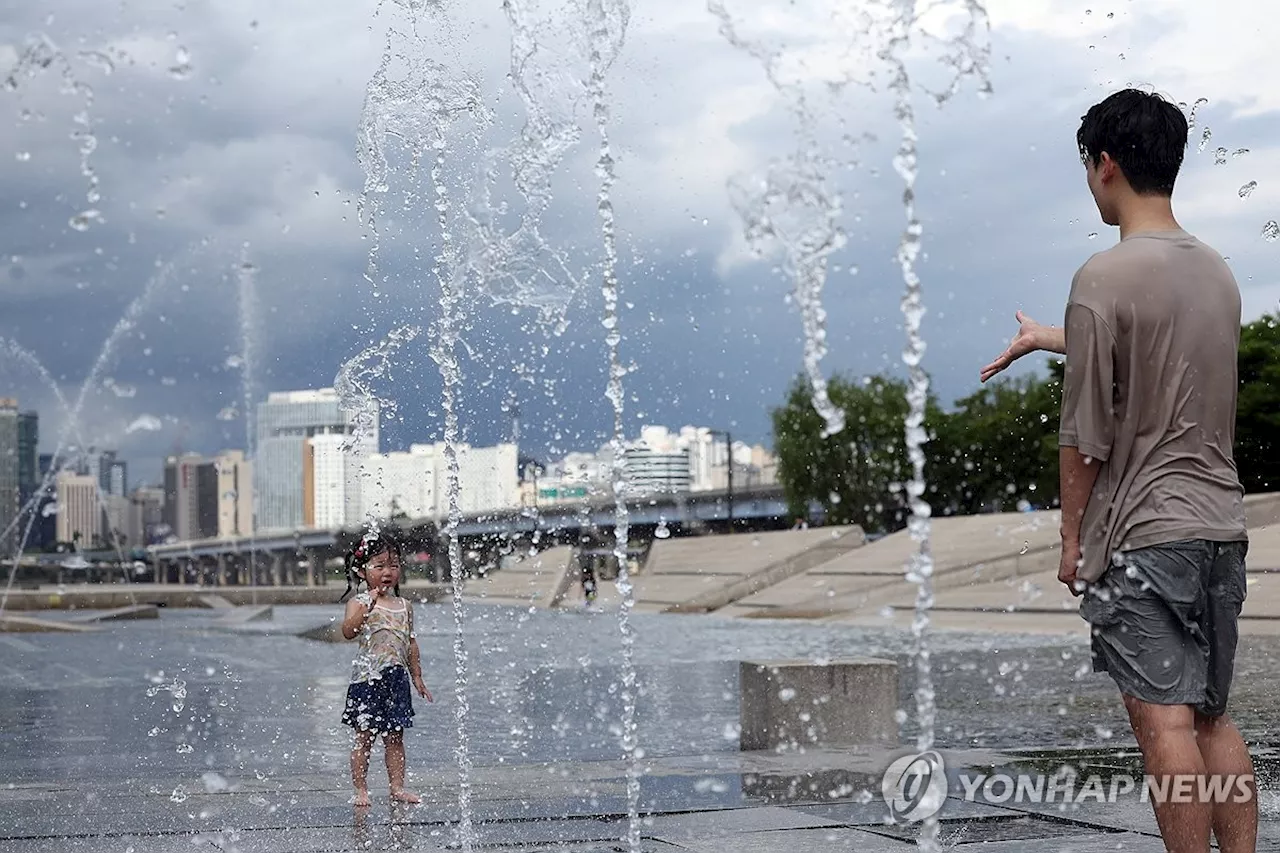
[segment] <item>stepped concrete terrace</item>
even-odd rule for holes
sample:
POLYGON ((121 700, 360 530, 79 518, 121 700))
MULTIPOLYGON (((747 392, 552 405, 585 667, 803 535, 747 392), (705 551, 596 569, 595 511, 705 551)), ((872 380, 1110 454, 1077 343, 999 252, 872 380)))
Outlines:
POLYGON ((641 609, 677 612, 708 612, 718 610, 748 595, 860 548, 866 543, 862 530, 855 526, 736 534, 723 536, 675 538, 655 541, 646 564, 635 580, 637 607, 641 609))
MULTIPOLYGON (((1051 633, 1084 631, 1078 612, 1078 602, 1057 579, 1060 554, 1057 511, 935 518, 931 543, 935 564, 933 625, 944 628, 1013 630, 1018 632, 1051 633)), ((903 568, 918 546, 904 530, 746 598, 719 614, 734 617, 808 619, 903 627, 914 617, 916 587, 903 581, 903 568)), ((1242 633, 1280 633, 1280 494, 1261 494, 1246 498, 1246 517, 1250 529, 1249 592, 1242 615, 1242 633)))
POLYGON ((464 589, 464 598, 470 602, 511 606, 535 607, 543 609, 555 606, 557 595, 562 596, 570 584, 577 584, 576 572, 571 571, 574 553, 572 546, 556 546, 512 562, 482 577, 469 580, 464 589))

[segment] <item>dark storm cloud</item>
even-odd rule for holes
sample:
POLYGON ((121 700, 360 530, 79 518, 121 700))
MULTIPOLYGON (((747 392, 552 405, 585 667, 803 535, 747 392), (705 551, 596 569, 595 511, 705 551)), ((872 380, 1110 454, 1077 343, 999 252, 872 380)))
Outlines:
MULTIPOLYGON (((365 181, 353 154, 365 85, 379 63, 383 29, 401 10, 332 3, 133 3, 125 11, 86 0, 60 0, 52 26, 30 5, 0 19, 0 43, 19 44, 26 33, 44 29, 64 47, 116 50, 116 72, 108 77, 81 62, 77 67, 97 92, 92 116, 102 141, 92 160, 102 180, 104 222, 81 234, 66 224, 85 204, 86 183, 70 133, 78 99, 59 94, 57 77, 26 81, 17 95, 0 95, 16 133, 0 147, 2 334, 30 346, 68 388, 84 377, 115 322, 163 261, 178 258, 179 272, 157 294, 105 374, 134 396, 107 389, 90 397, 85 429, 152 463, 176 444, 207 452, 243 443, 244 422, 215 417, 242 408, 241 372, 226 361, 243 350, 235 268, 244 250, 256 266, 257 392, 329 385, 340 364, 401 324, 428 328, 438 314, 429 261, 438 248, 427 205, 401 213, 407 179, 399 172, 388 196, 382 269, 390 278, 376 301, 363 277, 368 251, 354 203, 365 181), (180 45, 191 52, 192 73, 180 80, 169 73, 180 45), (162 431, 123 431, 143 413, 161 418, 162 431), (43 120, 16 121, 22 106, 40 108, 43 120)), ((730 246, 741 225, 728 203, 724 179, 794 149, 794 125, 752 59, 727 47, 709 16, 647 40, 639 27, 609 79, 619 180, 615 198, 622 238, 624 357, 636 366, 626 379, 628 422, 730 426, 746 439, 767 440, 767 411, 800 367, 800 323, 770 262, 739 262, 730 246)), ((1082 110, 1104 92, 1085 90, 1091 58, 1075 45, 1025 33, 997 33, 996 96, 980 103, 967 93, 940 113, 921 105, 920 209, 925 222, 926 364, 944 401, 971 390, 978 367, 1008 339, 1016 307, 1053 321, 1076 266, 1112 238, 1097 222, 1074 156, 1073 134, 1082 110)), ((609 429, 598 274, 585 279, 561 336, 481 297, 469 309, 462 416, 469 441, 486 444, 510 433, 509 396, 519 398, 525 442, 537 449, 593 449, 609 429)), ((848 240, 826 289, 831 349, 825 368, 860 373, 899 369, 901 277, 892 257, 902 227, 901 182, 890 166, 897 133, 885 95, 853 90, 818 117, 831 150, 862 165, 841 177, 848 240), (880 140, 846 148, 839 138, 866 132, 880 140)), ((583 268, 599 260, 590 115, 580 110, 585 136, 553 179, 557 196, 543 230, 583 268)), ((380 391, 399 400, 399 422, 386 424, 388 446, 440 438, 439 381, 427 332, 396 356, 396 369, 380 391)), ((479 74, 496 113, 488 144, 506 144, 524 118, 513 97, 494 98, 507 64, 507 32, 495 5, 458 29, 472 34, 440 51, 479 74)), ((51 395, 13 364, 1 376, 26 400, 52 407, 51 395)), ((1268 115, 1231 124, 1241 146, 1258 145, 1276 122, 1268 115)), ((462 205, 472 166, 454 158, 448 176, 462 205)), ((501 164, 500 195, 520 208, 501 164)))

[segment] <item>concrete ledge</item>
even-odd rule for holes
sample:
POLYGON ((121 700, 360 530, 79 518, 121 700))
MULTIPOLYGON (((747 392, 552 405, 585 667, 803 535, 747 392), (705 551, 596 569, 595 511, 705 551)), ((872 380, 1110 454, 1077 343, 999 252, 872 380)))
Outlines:
POLYGON ((740 750, 788 751, 814 746, 893 745, 898 743, 897 705, 898 695, 897 665, 890 660, 868 659, 838 659, 822 665, 806 660, 744 661, 740 663, 740 750))
POLYGON ((273 620, 273 607, 269 605, 260 605, 258 606, 241 606, 228 611, 221 611, 224 615, 220 616, 217 621, 222 624, 244 624, 252 622, 273 620))
MULTIPOLYGON (((11 590, 6 611, 25 612, 43 610, 107 610, 142 604, 176 608, 209 608, 211 603, 201 600, 216 596, 232 606, 247 605, 336 605, 345 585, 275 587, 265 586, 202 587, 191 585, 128 584, 118 583, 86 585, 61 589, 49 586, 36 590, 11 590)), ((415 581, 401 587, 402 596, 416 602, 433 603, 448 595, 448 586, 415 581)), ((215 609, 227 609, 217 605, 215 609)))
POLYGON ((101 628, 72 622, 6 615, 0 615, 0 632, 48 632, 89 633, 101 631, 101 628))
POLYGON ((118 608, 106 611, 77 615, 69 620, 74 623, 92 623, 108 621, 155 619, 159 618, 159 608, 152 604, 118 608))
POLYGON ((196 600, 199 605, 213 609, 228 609, 237 606, 223 596, 214 594, 200 595, 196 600))

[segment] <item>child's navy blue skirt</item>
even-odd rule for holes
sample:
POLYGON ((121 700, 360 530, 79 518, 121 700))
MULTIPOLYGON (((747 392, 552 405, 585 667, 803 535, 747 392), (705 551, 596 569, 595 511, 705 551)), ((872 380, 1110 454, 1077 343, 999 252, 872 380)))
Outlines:
POLYGON ((414 714, 411 696, 410 680, 406 669, 401 666, 392 666, 383 670, 380 678, 367 682, 355 682, 349 685, 346 702, 341 721, 359 731, 371 731, 381 733, 398 731, 411 727, 414 714))

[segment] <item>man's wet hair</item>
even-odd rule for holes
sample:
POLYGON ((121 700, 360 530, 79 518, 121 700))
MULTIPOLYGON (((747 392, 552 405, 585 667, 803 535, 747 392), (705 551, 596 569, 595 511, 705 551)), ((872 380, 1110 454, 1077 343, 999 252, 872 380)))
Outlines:
POLYGON ((1180 108, 1157 94, 1130 88, 1117 92, 1090 108, 1083 117, 1076 137, 1082 161, 1097 165, 1104 150, 1117 163, 1133 190, 1140 195, 1171 195, 1182 164, 1188 140, 1188 121, 1180 108))
MULTIPOLYGON (((402 566, 405 550, 405 543, 395 528, 369 525, 344 557, 347 579, 347 588, 338 603, 344 602, 353 589, 358 589, 363 580, 358 573, 375 557, 385 552, 393 553, 400 561, 402 566)), ((395 594, 399 596, 399 584, 394 589, 395 594)))

